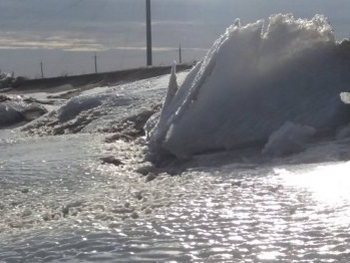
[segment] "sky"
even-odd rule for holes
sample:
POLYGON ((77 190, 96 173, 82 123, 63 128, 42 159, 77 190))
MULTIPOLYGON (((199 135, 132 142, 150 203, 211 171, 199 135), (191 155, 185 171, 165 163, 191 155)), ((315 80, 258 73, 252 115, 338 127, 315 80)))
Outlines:
MULTIPOLYGON (((32 78, 40 78, 40 61, 43 62, 44 73, 45 77, 82 74, 94 72, 94 53, 96 52, 99 72, 146 66, 145 38, 145 0, 1 0, 0 11, 0 70, 32 78)), ((344 0, 160 0, 152 0, 153 65, 170 65, 174 60, 178 60, 178 47, 180 43, 183 49, 183 61, 188 62, 201 59, 214 42, 236 18, 240 18, 243 25, 263 18, 266 20, 270 15, 277 13, 293 13, 295 17, 310 18, 318 13, 326 15, 334 29, 337 39, 350 38, 350 0, 344 0)))

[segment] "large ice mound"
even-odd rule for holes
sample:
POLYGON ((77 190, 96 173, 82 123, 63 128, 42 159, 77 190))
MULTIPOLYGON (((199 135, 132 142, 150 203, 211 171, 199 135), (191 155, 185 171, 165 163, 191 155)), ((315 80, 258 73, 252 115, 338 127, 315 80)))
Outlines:
POLYGON ((331 27, 324 16, 318 15, 311 19, 295 19, 292 14, 278 14, 270 17, 265 30, 263 19, 242 27, 238 19, 216 42, 208 53, 193 69, 179 88, 175 92, 174 85, 170 84, 168 97, 157 124, 150 132, 150 146, 156 153, 167 152, 182 158, 206 151, 231 149, 239 147, 266 143, 270 135, 288 121, 301 125, 310 126, 323 133, 332 131, 349 120, 349 107, 341 102, 339 94, 350 90, 350 55, 349 40, 337 43, 331 27))

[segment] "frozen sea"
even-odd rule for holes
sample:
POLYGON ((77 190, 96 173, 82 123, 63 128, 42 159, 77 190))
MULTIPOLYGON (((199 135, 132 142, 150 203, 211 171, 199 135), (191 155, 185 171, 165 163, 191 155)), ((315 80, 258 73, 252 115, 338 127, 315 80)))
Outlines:
MULTIPOLYGON (((238 19, 216 42, 205 58, 198 63, 190 73, 182 72, 177 75, 178 86, 172 73, 168 90, 169 75, 113 86, 69 91, 64 87, 44 92, 26 92, 20 95, 42 104, 48 112, 37 119, 23 126, 0 130, 0 263, 31 262, 200 262, 302 263, 350 262, 350 169, 349 108, 344 104, 349 104, 349 39, 337 44, 332 29, 324 16, 316 15, 312 20, 296 19, 290 14, 271 16, 265 30, 263 20, 242 27, 238 19), (251 143, 262 139, 268 144, 238 150, 236 146, 242 143, 251 143), (99 158, 113 156, 116 165, 105 163, 99 158), (161 165, 155 166, 145 160, 151 155, 161 165), (170 153, 179 158, 164 159, 164 153, 170 153)), ((0 116, 10 121, 36 109, 37 105, 30 108, 18 94, 6 94, 12 98, 1 97, 0 116)))
MULTIPOLYGON (((76 111, 76 116, 62 118, 77 125, 77 119, 90 120, 79 133, 71 134, 66 124, 64 134, 54 135, 48 119, 65 115, 61 105, 57 104, 56 112, 40 118, 27 126, 0 131, 0 262, 212 262, 350 262, 350 184, 349 176, 350 140, 326 141, 308 145, 304 152, 282 158, 259 159, 247 151, 215 153, 197 156, 187 163, 158 171, 158 176, 153 180, 148 180, 134 170, 144 164, 144 147, 141 140, 128 142, 117 140, 110 143, 104 142, 108 133, 102 131, 121 120, 144 111, 144 107, 152 108, 164 98, 169 75, 113 87, 102 87, 84 92, 80 97, 75 98, 79 107, 85 103, 94 107, 76 111), (123 163, 120 167, 101 163, 100 157, 110 155, 118 157, 123 163), (100 104, 88 103, 92 98, 98 99, 100 104)), ((44 98, 48 94, 34 93, 27 96, 44 98)), ((178 78, 180 83, 187 73, 179 73, 178 78)))

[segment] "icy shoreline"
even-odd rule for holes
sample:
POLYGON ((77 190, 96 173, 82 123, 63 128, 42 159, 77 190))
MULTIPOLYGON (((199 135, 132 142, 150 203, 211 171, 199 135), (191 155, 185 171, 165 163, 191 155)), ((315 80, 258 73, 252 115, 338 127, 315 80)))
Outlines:
MULTIPOLYGON (((147 79, 113 86, 98 87, 79 91, 32 92, 31 96, 37 101, 54 102, 42 105, 49 112, 24 126, 0 131, 0 262, 165 262, 270 262, 349 261, 349 240, 350 182, 348 178, 350 151, 349 126, 339 130, 337 140, 333 136, 317 138, 315 127, 282 117, 279 125, 272 125, 264 138, 264 144, 252 148, 220 147, 214 153, 218 140, 205 140, 198 144, 207 135, 217 137, 221 120, 241 116, 242 126, 222 126, 228 129, 235 128, 244 132, 262 132, 253 125, 260 117, 275 118, 259 108, 256 116, 248 109, 252 106, 271 98, 271 91, 275 86, 274 103, 282 93, 290 101, 288 117, 302 113, 305 118, 310 112, 305 110, 313 107, 309 122, 317 122, 316 117, 324 117, 318 121, 326 123, 339 113, 335 110, 346 106, 340 99, 349 104, 349 93, 336 94, 343 86, 340 80, 334 92, 324 94, 324 85, 318 90, 310 84, 320 84, 330 76, 309 76, 325 69, 325 64, 318 65, 314 60, 301 66, 311 71, 306 73, 297 67, 304 60, 300 59, 295 67, 271 69, 269 77, 276 75, 277 82, 270 82, 272 89, 259 91, 258 83, 253 77, 254 92, 238 91, 233 94, 242 96, 230 98, 230 93, 205 90, 206 85, 213 84, 209 77, 215 76, 215 63, 209 68, 202 66, 211 60, 208 56, 191 73, 185 72, 147 79), (156 155, 169 154, 173 156, 156 165, 145 161, 151 150, 155 150, 156 155), (277 85, 297 77, 296 86, 285 83, 291 90, 278 93, 277 85), (199 123, 212 128, 212 134, 205 129, 192 128, 199 123), (191 81, 200 84, 197 91, 188 93, 187 87, 192 91, 191 81), (194 131, 198 137, 189 143, 187 135, 194 131), (256 100, 242 100, 250 94, 256 100), (231 99, 240 104, 231 106, 231 99), (304 108, 295 102, 305 102, 304 108)), ((348 53, 347 42, 342 42, 318 61, 333 57, 334 52, 347 64, 349 59, 340 57, 348 53)), ((286 101, 282 100, 271 106, 276 114, 286 101)), ((287 15, 293 23, 307 23, 318 28, 317 21, 295 21, 287 15)), ((244 33, 237 21, 231 34, 244 33)), ((323 52, 330 46, 321 44, 323 52)), ((232 74, 225 67, 223 74, 232 74)), ((334 126, 341 124, 337 118, 334 126)))
POLYGON ((110 134, 109 139, 122 139, 128 141, 137 139, 144 140, 142 136, 146 135, 146 143, 149 147, 149 158, 156 162, 170 156, 185 160, 193 155, 255 147, 260 149, 263 155, 281 156, 302 151, 305 144, 316 141, 321 137, 326 135, 328 139, 337 138, 346 138, 348 131, 347 125, 350 121, 350 108, 342 102, 340 94, 349 91, 350 79, 346 73, 350 70, 350 48, 349 39, 337 44, 332 29, 324 16, 316 15, 312 20, 296 19, 291 15, 278 14, 270 17, 265 29, 263 20, 242 27, 238 20, 215 42, 213 47, 203 59, 188 73, 180 73, 178 77, 173 69, 168 82, 168 76, 152 78, 115 86, 96 87, 91 86, 81 89, 65 86, 49 94, 42 92, 34 92, 27 94, 33 97, 32 102, 48 102, 44 106, 49 113, 21 128, 29 135, 53 135, 96 132, 110 134))

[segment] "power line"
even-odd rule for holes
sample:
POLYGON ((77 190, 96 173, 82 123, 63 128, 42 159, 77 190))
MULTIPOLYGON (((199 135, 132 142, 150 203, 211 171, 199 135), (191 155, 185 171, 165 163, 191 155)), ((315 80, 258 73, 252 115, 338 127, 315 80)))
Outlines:
POLYGON ((98 73, 97 66, 97 56, 95 51, 94 59, 95 71, 95 73, 98 73))
POLYGON ((44 76, 43 67, 43 63, 41 60, 40 64, 41 72, 41 77, 43 80, 44 76))
POLYGON ((182 64, 182 51, 181 42, 179 45, 179 64, 182 64))
POLYGON ((152 37, 151 18, 151 0, 146 0, 146 32, 147 50, 147 65, 150 66, 152 65, 152 37))

